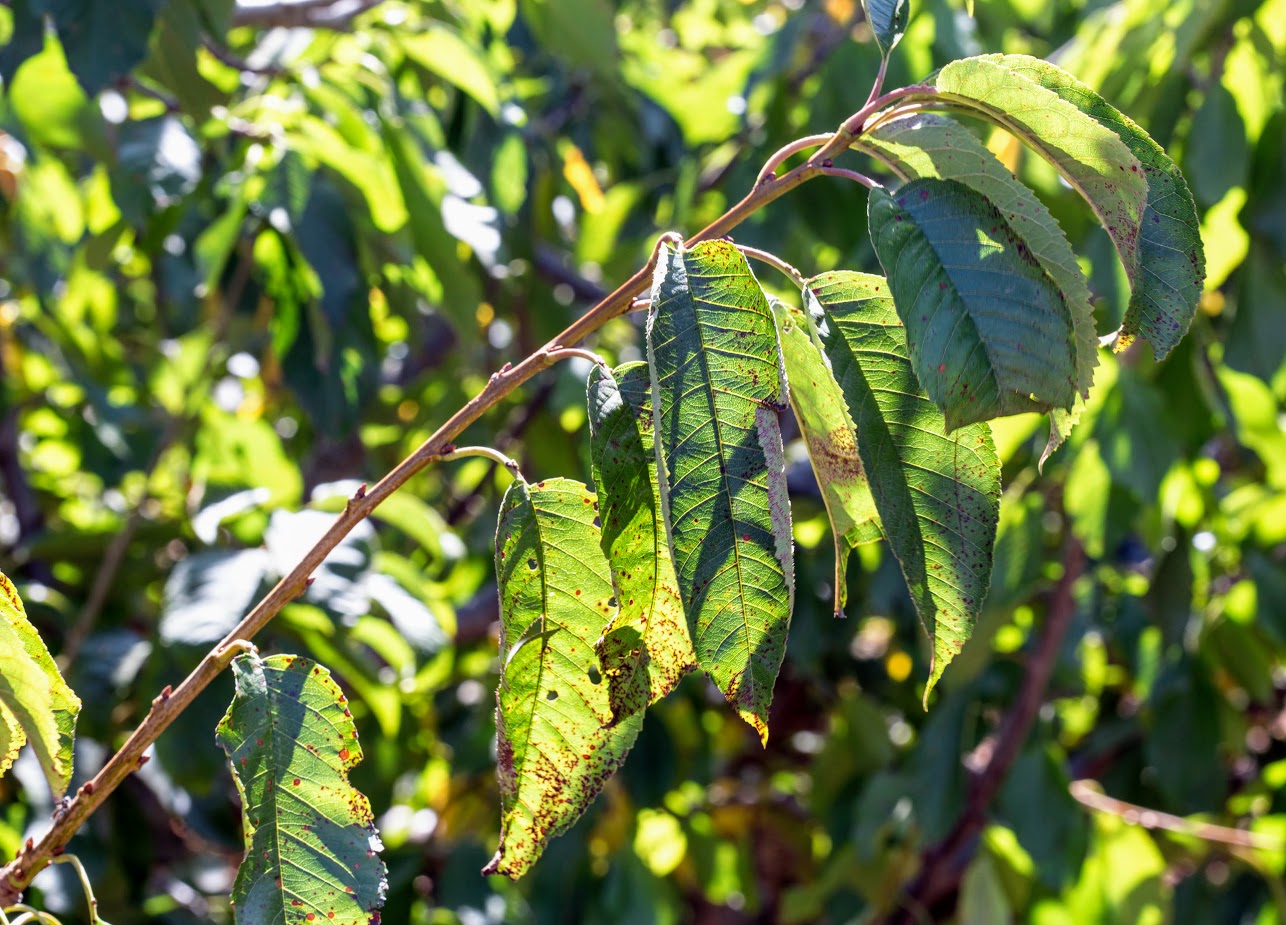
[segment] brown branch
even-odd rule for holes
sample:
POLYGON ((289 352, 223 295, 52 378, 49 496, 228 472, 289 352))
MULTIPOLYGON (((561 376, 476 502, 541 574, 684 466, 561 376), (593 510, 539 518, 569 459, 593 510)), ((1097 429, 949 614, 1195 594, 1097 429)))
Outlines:
POLYGON ((826 145, 801 164, 781 176, 766 177, 729 210, 685 242, 673 233, 662 236, 646 265, 552 340, 516 365, 507 364, 491 376, 486 386, 413 452, 368 491, 364 485, 350 499, 342 513, 300 561, 201 662, 177 688, 167 686, 153 701, 151 710, 118 751, 91 781, 82 786, 39 842, 28 841, 13 860, 0 871, 0 908, 16 901, 34 877, 60 855, 76 832, 121 782, 146 761, 145 752, 230 662, 231 656, 309 586, 312 573, 349 532, 422 469, 452 449, 452 440, 506 396, 557 360, 549 351, 575 345, 607 322, 630 311, 636 298, 649 286, 663 243, 691 245, 723 236, 760 209, 813 178, 824 175, 823 164, 846 149, 859 136, 866 119, 886 103, 891 103, 912 91, 906 90, 886 94, 851 117, 826 145))
POLYGON ((238 6, 232 18, 232 27, 247 26, 259 28, 278 27, 344 29, 359 15, 379 5, 384 0, 297 0, 293 2, 282 2, 253 6, 238 6))
POLYGON ((1286 846, 1280 839, 1235 828, 1194 820, 1147 808, 1111 797, 1103 793, 1093 781, 1077 779, 1070 784, 1069 791, 1076 800, 1089 809, 1114 815, 1131 825, 1138 825, 1148 830, 1159 829, 1213 843, 1251 850, 1282 851, 1286 846))
POLYGON ((1003 719, 996 734, 980 744, 972 755, 974 768, 964 809, 953 828, 944 839, 924 852, 920 871, 903 892, 899 907, 888 916, 887 925, 913 925, 926 910, 930 910, 957 890, 974 848, 975 843, 987 820, 989 807, 1002 786, 1030 732, 1041 705, 1061 647, 1076 613, 1074 585, 1086 568, 1086 554, 1079 541, 1069 535, 1064 560, 1064 573, 1054 590, 1048 611, 1043 635, 1028 659, 1026 673, 1016 699, 1003 719))

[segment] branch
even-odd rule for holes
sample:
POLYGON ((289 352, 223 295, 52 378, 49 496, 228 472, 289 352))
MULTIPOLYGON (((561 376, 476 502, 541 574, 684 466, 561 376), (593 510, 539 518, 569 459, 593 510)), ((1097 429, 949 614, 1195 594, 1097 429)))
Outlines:
MULTIPOLYGON (((0 870, 0 907, 16 902, 32 879, 61 853, 77 831, 115 789, 147 760, 145 752, 223 669, 228 649, 251 639, 311 584, 311 574, 340 542, 381 503, 432 462, 453 450, 452 441, 491 408, 535 375, 553 365, 567 351, 609 321, 632 310, 636 299, 650 286, 663 243, 686 246, 723 237, 757 211, 806 182, 827 173, 831 159, 844 151, 859 134, 867 116, 881 105, 921 91, 923 87, 891 92, 852 116, 814 155, 780 177, 768 176, 721 216, 685 242, 674 232, 661 236, 647 264, 553 339, 516 365, 508 364, 492 375, 484 388, 372 488, 362 487, 352 496, 342 513, 301 560, 201 662, 176 689, 166 685, 139 726, 92 780, 83 785, 38 843, 29 840, 10 863, 0 870)), ((305 1, 269 9, 306 7, 315 12, 321 5, 305 1)), ((359 0, 363 10, 374 6, 380 0, 359 0)), ((247 14, 262 16, 265 8, 245 8, 247 14)))
POLYGON ((1087 560, 1084 549, 1074 537, 1068 536, 1064 561, 1064 572, 1053 593, 1042 638, 1028 658, 1026 673, 1016 698, 995 736, 983 741, 970 757, 969 764, 975 768, 963 812, 953 828, 942 841, 925 851, 920 871, 903 892, 900 906, 887 919, 888 925, 915 925, 918 916, 957 890, 979 834, 986 823, 989 806, 1003 784, 1030 732, 1041 705, 1061 647, 1075 616, 1074 584, 1084 572, 1087 560))
POLYGON ((1069 791, 1076 800, 1089 809, 1114 815, 1131 825, 1138 825, 1148 830, 1159 829, 1213 843, 1251 850, 1282 851, 1285 846, 1281 840, 1236 828, 1198 821, 1147 808, 1111 797, 1103 793, 1093 781, 1077 779, 1070 784, 1069 791))
POLYGON ((238 5, 232 17, 232 27, 247 26, 261 28, 275 27, 344 29, 359 15, 379 5, 383 0, 281 0, 281 2, 252 6, 238 5))

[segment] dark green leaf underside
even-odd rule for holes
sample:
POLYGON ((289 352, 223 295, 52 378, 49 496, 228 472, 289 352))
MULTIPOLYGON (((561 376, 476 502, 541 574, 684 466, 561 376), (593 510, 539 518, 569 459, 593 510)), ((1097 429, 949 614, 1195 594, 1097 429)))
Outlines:
POLYGON ((324 922, 340 925, 366 925, 383 902, 386 888, 384 864, 377 854, 381 847, 368 800, 349 783, 348 772, 361 761, 362 753, 344 695, 325 667, 293 654, 260 658, 258 654, 239 655, 232 666, 236 687, 234 698, 215 735, 227 754, 242 800, 246 852, 232 891, 237 925, 277 922, 290 925, 324 922))
POLYGON ((915 605, 933 641, 933 662, 925 697, 971 633, 989 586, 999 506, 999 464, 987 424, 970 424, 948 432, 942 413, 923 391, 912 368, 901 323, 882 277, 837 271, 817 276, 804 289, 811 308, 823 313, 828 330, 824 343, 836 380, 840 383, 860 436, 859 449, 885 533, 898 560, 915 605))
POLYGON ((648 325, 648 354, 652 377, 661 487, 674 564, 698 662, 742 716, 766 741, 768 711, 775 679, 783 657, 793 598, 793 551, 778 412, 786 404, 777 338, 769 304, 741 253, 730 242, 714 240, 685 251, 663 248, 654 279, 648 325))
POLYGON ((866 17, 876 43, 883 57, 887 57, 901 38, 907 23, 909 11, 909 0, 863 0, 866 17))
POLYGON ((657 484, 649 374, 647 364, 639 361, 608 371, 596 366, 589 376, 588 398, 592 461, 602 523, 602 545, 611 569, 619 610, 596 646, 607 683, 615 720, 638 712, 668 694, 696 663, 668 546, 657 484))
POLYGON ((511 485, 502 504, 496 539, 496 558, 501 614, 500 658, 503 666, 497 697, 497 760, 503 812, 500 845, 485 871, 519 878, 537 860, 549 839, 565 830, 578 818, 623 761, 642 724, 641 712, 608 727, 613 717, 607 689, 593 645, 617 610, 607 561, 601 550, 597 497, 581 483, 565 479, 552 479, 530 485, 518 480, 511 485))
POLYGON ((869 202, 871 236, 905 326, 915 372, 930 397, 943 409, 949 428, 1009 414, 1071 406, 1075 393, 1076 367, 1070 313, 1063 296, 995 206, 977 191, 956 181, 923 179, 908 183, 891 195, 880 189, 872 190, 869 202))

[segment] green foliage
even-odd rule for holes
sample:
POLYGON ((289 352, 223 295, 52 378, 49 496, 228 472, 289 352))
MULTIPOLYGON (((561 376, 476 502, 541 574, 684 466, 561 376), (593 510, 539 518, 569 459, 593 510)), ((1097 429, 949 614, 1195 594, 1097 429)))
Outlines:
MULTIPOLYGON (((949 2, 494 0, 476 3, 56 3, 0 5, 0 563, 83 703, 76 766, 93 770, 362 493, 478 393, 494 401, 459 441, 495 443, 530 476, 501 498, 511 477, 485 458, 430 466, 354 529, 256 640, 265 653, 306 652, 334 674, 304 699, 333 716, 340 690, 367 757, 328 761, 333 785, 373 806, 349 832, 366 893, 350 913, 365 922, 379 897, 364 835, 378 825, 389 873, 384 922, 901 921, 953 833, 979 825, 945 867, 959 875, 924 913, 933 920, 1267 922, 1286 916, 1281 681, 1286 660, 1283 405, 1286 4, 979 3, 972 20, 949 2), (488 374, 539 350, 651 254, 658 230, 704 228, 750 189, 759 205, 788 186, 779 203, 737 216, 736 240, 664 249, 649 337, 623 303, 598 316, 587 347, 518 387, 488 374), (757 190, 758 170, 777 145, 843 124, 857 133, 795 190, 801 147, 757 190), (991 763, 1020 717, 1035 717, 991 801, 977 801, 991 763), (995 389, 990 412, 970 417, 952 388, 995 389), (519 562, 493 559, 497 509, 501 537, 531 551, 519 562), (932 326, 952 315, 974 322, 971 340, 932 326), (752 731, 724 701, 751 695, 752 731), (1051 659, 1048 684, 1027 685, 1043 652, 1051 659), (851 119, 884 69, 866 121, 851 119), (685 526, 675 507, 715 521, 685 526)), ((245 814, 266 804, 245 775, 240 797, 209 732, 237 693, 226 671, 180 715, 73 841, 113 922, 233 922, 233 870, 339 870, 315 852, 245 853, 269 832, 245 814)), ((32 745, 0 780, 0 861, 18 857, 53 815, 41 767, 70 775, 71 730, 46 722, 52 701, 22 658, 1 673, 30 713, 32 745)), ((82 921, 57 867, 25 897, 68 923, 82 921)))

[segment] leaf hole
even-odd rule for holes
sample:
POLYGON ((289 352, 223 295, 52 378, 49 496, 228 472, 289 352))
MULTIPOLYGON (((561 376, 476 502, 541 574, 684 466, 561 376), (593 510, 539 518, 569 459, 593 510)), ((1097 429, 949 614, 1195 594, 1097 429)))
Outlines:
POLYGON ((546 695, 546 701, 556 701, 559 697, 559 693, 555 690, 550 690, 546 695))

